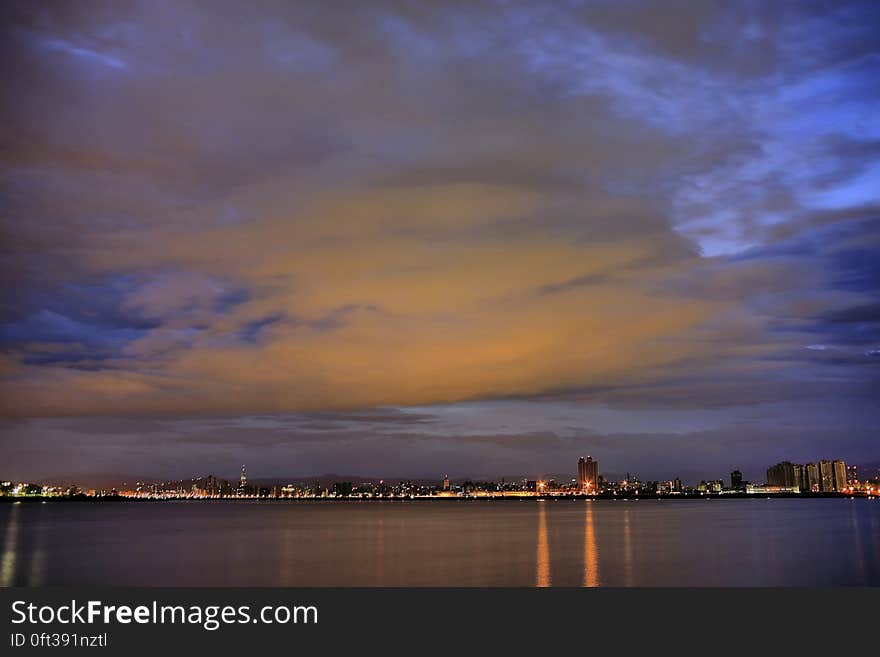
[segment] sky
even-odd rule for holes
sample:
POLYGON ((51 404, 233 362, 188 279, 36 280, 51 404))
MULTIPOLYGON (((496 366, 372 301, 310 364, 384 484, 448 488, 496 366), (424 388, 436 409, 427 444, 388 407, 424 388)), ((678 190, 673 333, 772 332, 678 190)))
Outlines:
POLYGON ((880 462, 880 34, 877 2, 351 2, 11 2, 0 7, 0 278, 0 476, 25 479, 234 477, 244 462, 252 478, 338 473, 392 477, 575 476, 577 457, 591 453, 605 473, 635 473, 644 478, 724 479, 734 467, 756 482, 774 462, 840 458, 857 463, 880 462))

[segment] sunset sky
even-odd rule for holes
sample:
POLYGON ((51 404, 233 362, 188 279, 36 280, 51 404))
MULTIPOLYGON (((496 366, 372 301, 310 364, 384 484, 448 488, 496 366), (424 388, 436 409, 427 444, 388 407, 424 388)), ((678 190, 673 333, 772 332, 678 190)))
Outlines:
POLYGON ((592 454, 605 472, 691 479, 720 478, 736 467, 756 481, 778 460, 877 463, 880 452, 880 2, 633 2, 542 2, 4 2, 0 8, 0 276, 0 478, 57 478, 235 476, 243 461, 254 478, 334 473, 415 477, 574 474, 578 455, 592 454))

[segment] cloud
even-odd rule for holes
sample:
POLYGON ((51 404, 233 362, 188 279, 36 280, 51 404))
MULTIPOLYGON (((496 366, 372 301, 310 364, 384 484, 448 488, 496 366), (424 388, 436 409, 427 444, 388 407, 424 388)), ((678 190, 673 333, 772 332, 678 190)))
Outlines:
MULTIPOLYGON (((876 378, 877 327, 871 316, 878 290, 877 173, 875 6, 867 2, 832 7, 707 4, 679 11, 647 5, 634 12, 606 2, 577 8, 527 3, 421 6, 387 1, 330 13, 277 3, 254 8, 226 4, 212 13, 181 5, 156 14, 131 5, 36 9, 24 2, 4 6, 0 75, 12 101, 3 106, 0 275, 1 414, 10 417, 105 415, 160 416, 314 412, 506 400, 559 399, 624 407, 702 409, 837 395, 863 403, 876 378)), ((552 425, 548 404, 540 420, 552 425)))

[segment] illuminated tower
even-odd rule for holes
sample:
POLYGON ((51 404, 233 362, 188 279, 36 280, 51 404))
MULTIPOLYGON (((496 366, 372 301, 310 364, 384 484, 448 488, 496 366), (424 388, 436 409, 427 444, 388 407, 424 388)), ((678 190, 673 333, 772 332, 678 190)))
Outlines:
POLYGON ((798 488, 801 493, 807 490, 807 486, 806 469, 804 465, 794 464, 794 478, 796 487, 798 488))
POLYGON ((807 492, 818 492, 820 489, 819 467, 814 463, 809 463, 804 466, 804 490, 807 492))
POLYGON ((578 486, 580 491, 592 494, 597 493, 598 473, 598 462, 593 460, 591 456, 587 456, 586 458, 582 457, 578 459, 578 486))
POLYGON ((835 490, 838 492, 842 492, 846 489, 847 485, 846 466, 844 461, 840 460, 834 460, 832 463, 833 477, 835 490))
POLYGON ((820 490, 823 492, 832 492, 835 490, 834 485, 834 475, 832 463, 826 460, 821 460, 818 465, 820 490))
POLYGON ((246 472, 245 465, 242 465, 241 473, 240 478, 240 485, 239 489, 241 494, 245 493, 247 489, 247 476, 246 472))
POLYGON ((450 489, 450 481, 448 475, 444 475, 444 477, 442 485, 442 490, 447 491, 450 489))

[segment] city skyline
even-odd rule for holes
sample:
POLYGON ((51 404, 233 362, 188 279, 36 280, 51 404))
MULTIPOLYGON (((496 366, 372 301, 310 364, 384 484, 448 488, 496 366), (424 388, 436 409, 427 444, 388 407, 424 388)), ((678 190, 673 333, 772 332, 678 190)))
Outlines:
POLYGON ((62 479, 25 482, 21 479, 0 480, 0 498, 17 490, 30 490, 33 495, 41 486, 44 495, 90 490, 92 494, 106 495, 108 491, 146 492, 172 489, 180 493, 186 481, 192 482, 193 493, 197 482, 201 482, 202 494, 226 496, 261 494, 277 498, 282 488, 323 490, 325 495, 343 484, 351 492, 352 487, 377 485, 393 487, 417 485, 420 490, 441 494, 448 491, 467 492, 468 486, 506 486, 513 490, 529 489, 540 494, 564 491, 570 494, 587 495, 605 494, 613 490, 643 490, 652 494, 679 493, 690 491, 740 493, 847 493, 880 490, 880 467, 849 465, 842 459, 822 459, 799 465, 786 460, 767 468, 765 479, 756 481, 745 479, 739 469, 731 470, 726 481, 722 478, 703 477, 698 484, 679 477, 665 479, 628 472, 624 475, 599 471, 599 462, 588 455, 579 457, 574 477, 562 473, 492 478, 461 476, 453 479, 445 472, 439 480, 434 477, 371 477, 352 474, 329 473, 287 477, 264 477, 249 481, 246 464, 242 464, 237 483, 229 477, 204 474, 186 479, 138 480, 132 483, 119 480, 112 482, 78 482, 62 479))
POLYGON ((376 476, 500 476, 571 471, 571 454, 600 454, 604 469, 694 480, 738 470, 757 481, 774 462, 809 463, 843 454, 852 463, 877 464, 880 417, 880 136, 878 102, 880 5, 875 2, 813 3, 561 3, 408 3, 386 0, 335 11, 309 3, 223 4, 214 12, 175 2, 157 13, 149 5, 5 2, 0 10, 0 75, 4 84, 0 233, 0 451, 4 470, 24 480, 178 478, 240 464, 271 477, 341 471, 376 476))

